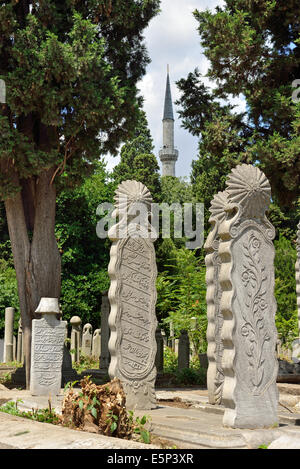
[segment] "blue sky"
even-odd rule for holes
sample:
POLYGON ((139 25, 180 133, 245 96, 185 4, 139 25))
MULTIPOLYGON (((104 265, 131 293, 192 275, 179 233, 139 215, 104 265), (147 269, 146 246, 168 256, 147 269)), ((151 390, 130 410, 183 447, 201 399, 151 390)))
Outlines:
MULTIPOLYGON (((138 86, 145 100, 144 107, 153 139, 155 148, 154 152, 158 159, 158 153, 162 143, 162 119, 167 69, 167 63, 170 67, 170 78, 173 102, 179 98, 179 92, 176 86, 175 82, 186 76, 197 67, 204 76, 206 74, 209 64, 200 47, 200 40, 197 28, 197 22, 192 14, 195 9, 202 10, 215 8, 224 4, 223 0, 161 0, 161 13, 153 19, 145 32, 145 40, 152 63, 148 65, 146 75, 138 86)), ((190 135, 187 131, 183 129, 174 104, 175 130, 175 145, 179 152, 179 157, 176 168, 176 176, 188 177, 190 173, 192 160, 197 156, 198 139, 190 135)), ((108 169, 112 169, 114 165, 118 163, 119 158, 107 157, 108 169)), ((243 108, 243 99, 235 99, 234 103, 243 108)))

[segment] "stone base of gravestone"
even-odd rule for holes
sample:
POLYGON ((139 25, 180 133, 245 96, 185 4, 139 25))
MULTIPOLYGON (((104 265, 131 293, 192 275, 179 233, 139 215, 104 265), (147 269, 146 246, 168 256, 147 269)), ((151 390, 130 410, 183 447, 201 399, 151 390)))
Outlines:
POLYGON ((11 375, 11 384, 15 386, 25 387, 26 385, 26 372, 25 361, 23 365, 24 366, 17 368, 17 370, 13 373, 11 375))
POLYGON ((64 345, 63 356, 62 371, 61 382, 61 386, 64 387, 68 382, 72 382, 80 380, 80 376, 72 367, 72 360, 70 352, 68 349, 66 345, 64 345))
POLYGON ((295 363, 300 363, 300 338, 296 338, 292 343, 292 361, 295 363))

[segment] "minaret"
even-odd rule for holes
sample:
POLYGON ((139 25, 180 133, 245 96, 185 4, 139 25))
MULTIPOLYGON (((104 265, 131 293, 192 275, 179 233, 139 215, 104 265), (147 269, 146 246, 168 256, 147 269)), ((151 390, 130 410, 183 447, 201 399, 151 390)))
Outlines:
POLYGON ((162 176, 176 176, 175 171, 175 164, 178 158, 178 151, 174 147, 174 120, 172 99, 169 75, 169 65, 168 67, 167 74, 167 78, 165 98, 163 120, 163 146, 159 153, 159 156, 162 163, 162 176))

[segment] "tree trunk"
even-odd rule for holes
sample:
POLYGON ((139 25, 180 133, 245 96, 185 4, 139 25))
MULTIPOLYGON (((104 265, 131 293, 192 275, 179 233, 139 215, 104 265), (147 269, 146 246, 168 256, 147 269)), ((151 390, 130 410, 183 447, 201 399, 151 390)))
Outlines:
POLYGON ((50 184, 54 169, 44 170, 38 177, 21 182, 22 191, 5 201, 6 214, 18 285, 20 308, 24 338, 24 347, 26 370, 26 389, 30 386, 31 342, 31 324, 41 297, 48 297, 59 298, 61 287, 61 261, 55 237, 55 223, 56 195, 55 186, 50 184))

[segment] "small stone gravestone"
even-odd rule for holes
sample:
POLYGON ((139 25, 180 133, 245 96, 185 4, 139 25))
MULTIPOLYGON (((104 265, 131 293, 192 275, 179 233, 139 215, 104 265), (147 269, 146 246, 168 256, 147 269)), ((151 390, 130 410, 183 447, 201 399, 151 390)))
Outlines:
POLYGON ((19 322, 18 334, 17 345, 17 362, 22 363, 23 361, 23 336, 21 319, 20 317, 19 322))
POLYGON ((60 394, 62 373, 63 354, 66 323, 57 319, 56 316, 59 312, 58 302, 58 298, 42 298, 36 312, 42 315, 42 319, 33 319, 32 324, 31 368, 30 381, 30 391, 32 395, 43 396, 54 396, 60 394))
POLYGON ((99 360, 100 359, 101 347, 101 329, 96 329, 94 332, 93 336, 92 347, 92 355, 95 360, 99 360))
POLYGON ((70 351, 71 351, 72 362, 79 362, 80 358, 81 338, 81 321, 80 317, 76 316, 73 316, 70 321, 71 327, 71 347, 70 351))
POLYGON ((12 362, 14 359, 14 338, 13 334, 14 330, 14 319, 15 309, 11 307, 7 307, 9 308, 5 308, 5 323, 4 346, 4 362, 7 363, 12 362))
POLYGON ((92 348, 92 336, 93 338, 92 331, 92 325, 88 323, 89 324, 85 324, 83 328, 82 339, 82 348, 81 346, 82 355, 89 357, 91 356, 92 348))

